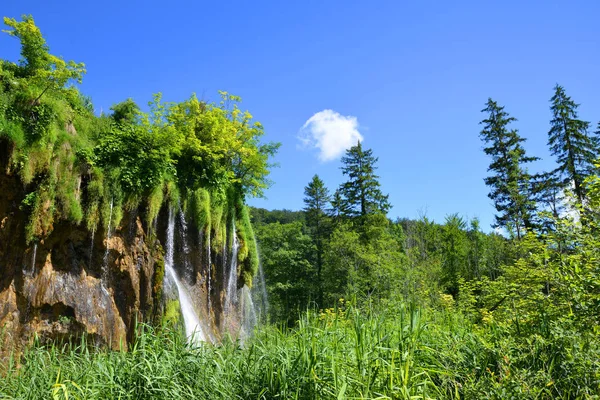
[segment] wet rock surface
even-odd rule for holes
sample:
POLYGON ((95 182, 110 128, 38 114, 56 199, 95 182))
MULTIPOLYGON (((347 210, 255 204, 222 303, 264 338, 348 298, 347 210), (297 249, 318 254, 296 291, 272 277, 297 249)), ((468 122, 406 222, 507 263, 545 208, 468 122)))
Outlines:
POLYGON ((74 341, 84 334, 98 344, 117 349, 127 345, 133 336, 136 322, 150 322, 157 308, 154 304, 157 293, 153 288, 156 260, 161 258, 160 243, 147 237, 141 219, 134 213, 125 216, 108 240, 106 233, 99 230, 93 234, 82 226, 63 222, 56 224, 50 234, 38 243, 26 244, 25 235, 27 216, 19 207, 26 191, 19 179, 2 168, 0 175, 0 354, 6 357, 9 352, 19 351, 36 337, 42 342, 51 340, 74 341), (103 280, 103 267, 108 272, 103 280))
MULTIPOLYGON (((0 145, 0 362, 19 352, 36 338, 41 342, 77 342, 84 334, 88 339, 88 343, 116 349, 127 348, 133 339, 138 321, 161 325, 167 301, 177 300, 177 293, 166 280, 164 262, 168 216, 167 206, 162 208, 155 225, 147 227, 138 210, 125 212, 118 226, 111 228, 110 234, 100 226, 93 233, 84 226, 64 221, 56 221, 43 239, 36 243, 26 243, 26 228, 29 216, 21 209, 22 202, 29 190, 7 166, 7 159, 2 159, 3 150, 0 145)), ((228 280, 233 276, 237 281, 237 263, 231 263, 232 251, 225 244, 210 246, 214 232, 205 232, 187 224, 182 215, 178 213, 174 229, 172 267, 179 281, 184 287, 197 318, 202 324, 208 341, 217 342, 225 333, 236 337, 240 331, 240 314, 236 308, 225 315, 228 280)), ((232 228, 226 226, 224 243, 234 243, 232 228)), ((230 286, 237 292, 240 288, 234 283, 230 286)))

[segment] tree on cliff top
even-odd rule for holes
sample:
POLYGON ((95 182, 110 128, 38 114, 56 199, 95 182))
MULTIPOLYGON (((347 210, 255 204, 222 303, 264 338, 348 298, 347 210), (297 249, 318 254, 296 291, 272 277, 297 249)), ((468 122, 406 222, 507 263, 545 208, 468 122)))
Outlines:
POLYGON ((0 64, 0 139, 9 141, 9 169, 18 173, 25 185, 33 183, 21 208, 31 216, 26 235, 28 241, 38 240, 49 234, 57 221, 63 218, 79 224, 84 219, 90 230, 94 230, 100 221, 117 225, 124 208, 146 210, 148 222, 153 221, 164 203, 181 201, 183 205, 200 190, 209 191, 214 202, 231 206, 247 196, 261 196, 269 183, 270 159, 279 147, 278 143, 260 143, 264 133, 262 125, 238 107, 239 98, 222 92, 222 103, 201 102, 194 96, 180 103, 162 103, 160 93, 154 96, 148 113, 141 112, 131 99, 115 105, 111 116, 95 116, 90 100, 81 94, 74 84, 80 82, 85 71, 84 64, 65 60, 51 54, 45 40, 31 16, 24 16, 22 21, 5 17, 6 33, 21 41, 21 58, 18 63, 2 60, 0 64))

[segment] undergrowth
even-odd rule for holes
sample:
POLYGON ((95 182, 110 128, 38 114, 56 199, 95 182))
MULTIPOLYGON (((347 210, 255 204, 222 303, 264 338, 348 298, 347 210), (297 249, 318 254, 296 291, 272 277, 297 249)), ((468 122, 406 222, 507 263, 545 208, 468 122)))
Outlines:
POLYGON ((550 338, 535 333, 527 337, 515 337, 508 326, 474 324, 459 313, 443 310, 423 309, 407 303, 396 303, 358 309, 341 302, 339 307, 318 312, 310 311, 301 316, 296 328, 289 330, 272 326, 262 327, 242 346, 239 342, 227 341, 217 346, 207 344, 195 347, 188 345, 176 329, 139 326, 139 333, 129 351, 103 351, 91 348, 85 340, 76 345, 33 346, 24 353, 18 365, 14 362, 7 366, 0 381, 0 398, 105 399, 360 399, 440 399, 444 398, 545 399, 597 398, 600 372, 599 349, 596 341, 563 328, 554 327, 550 338))

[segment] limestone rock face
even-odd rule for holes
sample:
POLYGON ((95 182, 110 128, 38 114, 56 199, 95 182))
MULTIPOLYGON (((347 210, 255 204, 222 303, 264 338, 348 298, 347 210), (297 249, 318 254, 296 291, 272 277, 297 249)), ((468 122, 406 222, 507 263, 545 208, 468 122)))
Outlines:
MULTIPOLYGON (((115 349, 126 349, 134 337, 138 322, 153 323, 160 322, 170 300, 178 300, 178 291, 165 275, 164 253, 167 241, 168 210, 164 206, 155 223, 149 228, 137 211, 125 212, 118 225, 108 232, 100 226, 92 232, 83 225, 61 220, 49 225, 43 239, 36 243, 26 243, 26 230, 29 217, 22 209, 23 201, 30 190, 8 166, 8 158, 0 140, 0 364, 12 353, 19 352, 36 338, 42 342, 67 341, 77 342, 84 334, 90 343, 115 349)), ((172 250, 173 269, 189 298, 207 339, 217 342, 225 332, 235 337, 239 332, 241 315, 237 309, 225 310, 227 286, 233 267, 236 281, 233 285, 235 291, 240 290, 239 269, 226 243, 234 243, 232 223, 218 231, 222 240, 218 243, 216 228, 209 232, 189 226, 182 214, 178 212, 172 250)))
POLYGON ((27 245, 25 238, 26 215, 19 208, 26 191, 19 179, 2 168, 0 177, 0 356, 22 348, 37 336, 39 340, 75 340, 84 334, 99 344, 115 349, 126 348, 134 333, 136 322, 151 322, 157 310, 157 289, 153 283, 157 262, 163 259, 159 240, 148 238, 140 218, 134 214, 125 215, 119 227, 109 237, 106 232, 99 231, 92 233, 83 226, 66 223, 57 223, 50 234, 40 243, 27 245))

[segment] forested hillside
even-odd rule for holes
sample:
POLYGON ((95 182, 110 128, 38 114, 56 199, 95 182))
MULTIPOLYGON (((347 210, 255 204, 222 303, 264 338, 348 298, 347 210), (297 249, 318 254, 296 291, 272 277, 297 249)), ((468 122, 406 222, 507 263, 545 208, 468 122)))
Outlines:
POLYGON ((340 163, 346 181, 332 192, 317 175, 305 186, 304 209, 299 215, 284 210, 267 213, 252 209, 271 301, 271 320, 295 327, 307 310, 316 310, 323 319, 350 305, 361 309, 374 307, 380 311, 402 304, 462 316, 471 333, 487 344, 488 350, 500 358, 490 364, 471 364, 477 385, 491 385, 476 396, 556 397, 574 398, 591 396, 599 391, 598 319, 600 315, 599 247, 600 183, 598 176, 599 132, 591 132, 591 123, 579 118, 576 104, 558 84, 550 101, 548 146, 557 163, 554 170, 533 174, 528 169, 538 158, 527 154, 525 140, 515 127, 517 120, 491 99, 484 105, 480 136, 490 162, 485 182, 496 211, 493 233, 483 233, 478 219, 468 220, 457 214, 449 213, 443 223, 435 223, 424 216, 418 220, 399 219, 392 221, 385 217, 391 206, 376 174, 377 158, 360 143, 348 150, 340 163))

